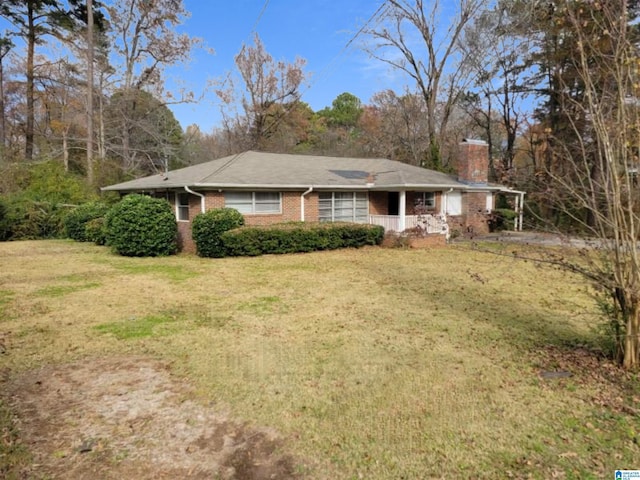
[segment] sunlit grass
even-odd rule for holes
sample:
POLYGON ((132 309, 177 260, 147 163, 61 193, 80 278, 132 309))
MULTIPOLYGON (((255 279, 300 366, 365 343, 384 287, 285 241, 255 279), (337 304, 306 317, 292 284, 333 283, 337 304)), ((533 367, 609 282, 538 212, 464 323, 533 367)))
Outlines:
MULTIPOLYGON (((0 281, 13 315, 0 326, 10 332, 9 354, 0 358, 0 364, 15 372, 98 355, 147 354, 169 360, 178 372, 195 386, 203 402, 215 402, 243 420, 276 428, 288 439, 288 446, 298 455, 316 460, 330 470, 335 478, 440 478, 463 474, 472 478, 534 477, 584 478, 609 475, 617 468, 636 466, 640 451, 634 439, 640 429, 637 416, 621 413, 596 400, 604 385, 578 375, 568 379, 550 381, 539 378, 540 368, 550 368, 539 353, 549 345, 598 347, 593 330, 600 317, 584 283, 577 277, 510 258, 454 247, 430 250, 387 250, 375 248, 296 255, 212 260, 185 255, 170 258, 128 259, 115 256, 106 249, 62 242, 19 242, 0 245, 5 274, 0 281), (76 287, 86 285, 92 287, 54 294, 61 286, 76 287)), ((606 385, 610 393, 631 399, 640 393, 636 379, 630 383, 606 385)))

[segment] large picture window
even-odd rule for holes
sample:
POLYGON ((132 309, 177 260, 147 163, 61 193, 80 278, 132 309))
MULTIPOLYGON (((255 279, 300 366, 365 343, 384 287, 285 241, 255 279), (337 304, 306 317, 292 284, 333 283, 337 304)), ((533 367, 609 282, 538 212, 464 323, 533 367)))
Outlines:
POLYGON ((343 221, 347 222, 368 223, 368 196, 366 192, 321 192, 319 195, 319 221, 330 222, 334 222, 343 221))
POLYGON ((244 214, 262 214, 267 213, 271 214, 275 213, 277 214, 281 213, 281 196, 280 192, 225 192, 225 206, 229 208, 233 208, 244 214))

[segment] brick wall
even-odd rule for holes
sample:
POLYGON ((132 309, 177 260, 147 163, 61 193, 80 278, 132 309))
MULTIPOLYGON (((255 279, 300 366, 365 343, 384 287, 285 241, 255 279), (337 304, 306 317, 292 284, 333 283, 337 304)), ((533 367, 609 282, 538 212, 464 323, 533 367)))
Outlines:
POLYGON ((381 192, 375 191, 373 192, 369 192, 369 214, 374 215, 388 215, 388 200, 389 192, 381 192))
POLYGON ((319 219, 319 196, 317 192, 313 192, 305 196, 305 221, 312 222, 317 222, 319 219))
POLYGON ((192 238, 191 233, 191 222, 178 221, 178 250, 183 252, 192 253, 196 253, 196 247, 195 243, 192 238))
POLYGON ((225 205, 224 196, 224 192, 212 191, 204 192, 205 196, 205 205, 206 211, 213 209, 219 208, 223 208, 225 205))
POLYGON ((469 192, 463 195, 466 199, 466 204, 467 220, 466 218, 467 229, 470 233, 477 234, 485 234, 489 232, 486 213, 486 192, 469 192))
POLYGON ((463 192, 462 197, 462 210, 463 214, 458 216, 448 216, 447 219, 450 229, 459 231, 463 235, 468 236, 488 233, 489 229, 487 221, 486 208, 486 192, 463 192))

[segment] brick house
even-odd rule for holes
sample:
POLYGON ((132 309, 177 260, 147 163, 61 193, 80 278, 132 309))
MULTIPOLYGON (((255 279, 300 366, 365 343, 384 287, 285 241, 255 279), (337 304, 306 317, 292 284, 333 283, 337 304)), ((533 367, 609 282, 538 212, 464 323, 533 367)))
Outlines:
POLYGON ((496 194, 501 192, 516 195, 516 206, 521 209, 524 193, 511 190, 503 186, 488 183, 488 146, 484 141, 466 140, 460 144, 460 154, 457 164, 458 177, 386 159, 345 158, 267 153, 251 151, 164 173, 105 187, 104 191, 116 191, 122 194, 137 192, 166 198, 175 208, 178 224, 180 249, 194 252, 195 247, 191 237, 191 220, 199 213, 215 208, 228 207, 235 208, 243 214, 247 225, 262 225, 292 221, 348 221, 383 225, 386 230, 400 232, 419 225, 429 233, 448 234, 450 229, 483 233, 488 231, 487 215, 494 207, 496 194))

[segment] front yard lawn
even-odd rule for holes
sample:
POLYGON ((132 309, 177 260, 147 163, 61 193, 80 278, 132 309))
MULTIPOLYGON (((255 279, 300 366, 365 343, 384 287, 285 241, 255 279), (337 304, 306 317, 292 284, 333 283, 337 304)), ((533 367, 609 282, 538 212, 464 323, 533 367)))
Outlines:
MULTIPOLYGON (((132 470, 134 462, 153 464, 151 437, 134 445, 125 444, 126 432, 113 426, 109 438, 98 428, 106 413, 87 419, 82 431, 93 433, 89 458, 53 431, 52 445, 31 441, 27 407, 37 391, 24 387, 44 367, 55 376, 70 365, 96 376, 127 358, 158 362, 185 386, 175 391, 176 401, 224 412, 225 429, 272 429, 280 439, 270 447, 258 445, 263 462, 269 456, 283 456, 288 463, 277 473, 291 477, 356 479, 473 478, 612 478, 616 469, 640 469, 640 384, 637 375, 620 372, 598 353, 599 313, 581 278, 506 257, 471 251, 463 246, 426 250, 394 250, 375 248, 253 258, 204 259, 187 255, 165 258, 123 258, 111 254, 107 248, 62 241, 0 243, 0 331, 2 384, 0 412, 11 409, 16 416, 1 415, 0 475, 50 475, 75 468, 90 458, 94 471, 111 471, 115 478, 163 478, 157 472, 132 470)), ((220 458, 221 478, 242 478, 240 463, 220 458)), ((175 409, 175 415, 191 415, 168 424, 197 425, 205 416, 193 414, 193 410, 175 409)), ((189 455, 190 438, 182 439, 181 447, 189 455)))

